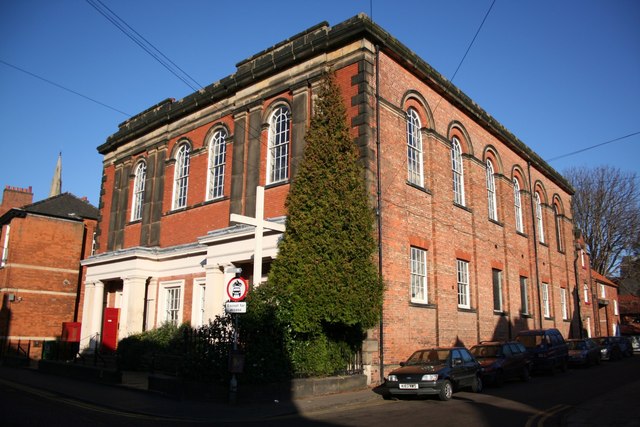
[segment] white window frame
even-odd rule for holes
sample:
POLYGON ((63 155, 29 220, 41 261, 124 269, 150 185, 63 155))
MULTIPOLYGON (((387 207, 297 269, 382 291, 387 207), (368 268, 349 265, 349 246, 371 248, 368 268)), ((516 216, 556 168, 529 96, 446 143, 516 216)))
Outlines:
POLYGON ((207 184, 207 200, 213 200, 224 196, 224 185, 226 162, 226 149, 227 133, 224 128, 219 128, 214 131, 209 141, 208 177, 207 184))
POLYGON ((456 260, 457 268, 456 267, 457 275, 458 303, 458 307, 460 308, 471 309, 470 298, 470 292, 469 269, 469 262, 462 260, 458 259, 456 260))
POLYGON ((142 161, 137 164, 134 175, 134 180, 131 213, 130 221, 137 221, 142 219, 144 198, 146 175, 146 162, 142 161))
POLYGON ((521 310, 522 314, 526 315, 530 314, 529 309, 529 295, 528 282, 528 278, 524 276, 520 276, 519 281, 520 285, 521 305, 521 310))
POLYGON ((188 185, 190 162, 190 146, 186 142, 180 145, 176 154, 176 160, 174 174, 174 189, 173 194, 172 207, 174 210, 186 207, 187 203, 188 185))
POLYGON ((406 115, 407 141, 407 157, 408 181, 412 184, 422 187, 424 186, 423 155, 423 148, 421 130, 421 122, 418 114, 416 110, 412 108, 408 108, 406 115))
POLYGON ((191 322, 194 327, 198 327, 207 323, 206 315, 205 311, 206 307, 206 300, 205 296, 206 290, 206 277, 199 278, 194 278, 193 282, 192 303, 192 316, 191 322))
POLYGON ((603 299, 607 298, 606 297, 606 289, 604 284, 600 283, 599 282, 600 297, 603 299))
POLYGON ((2 257, 0 260, 0 267, 4 267, 7 263, 9 251, 9 247, 10 229, 11 228, 10 224, 7 224, 5 228, 6 228, 3 245, 2 253, 2 257))
POLYGON ((569 317, 568 313, 567 298, 567 291, 565 288, 561 288, 560 291, 560 301, 561 305, 562 317, 563 320, 567 320, 569 317))
POLYGON ((514 191, 514 201, 515 217, 515 221, 516 231, 523 233, 524 232, 523 221, 522 206, 522 202, 520 190, 520 185, 518 179, 514 177, 513 181, 514 191))
POLYGON ((613 302, 614 311, 614 315, 618 316, 619 314, 619 312, 618 301, 614 299, 613 302))
POLYGON ((549 284, 545 283, 542 283, 542 294, 543 310, 543 314, 545 318, 550 318, 550 307, 549 288, 549 284))
POLYGON ((586 325, 587 337, 590 338, 592 337, 591 324, 591 318, 592 317, 588 316, 586 318, 586 325))
POLYGON ((490 159, 486 159, 486 183, 487 191, 488 211, 489 219, 496 221, 498 220, 497 209, 496 190, 495 183, 494 168, 492 163, 490 159))
POLYGON ((411 302, 416 303, 425 304, 429 304, 427 269, 427 251, 423 249, 411 246, 410 251, 410 258, 411 302))
POLYGON ((462 149, 458 138, 454 137, 452 139, 451 159, 452 163, 453 185, 454 199, 454 203, 465 206, 465 197, 464 174, 464 168, 462 158, 462 149))
POLYGON ((590 303, 589 296, 589 288, 587 283, 584 283, 583 288, 583 293, 584 301, 587 305, 588 304, 590 303))
POLYGON ((498 269, 492 269, 493 298, 494 304, 494 312, 503 312, 503 284, 502 271, 498 269), (497 283, 495 282, 497 277, 497 283))
POLYGON ((269 122, 269 131, 267 155, 267 175, 266 173, 267 184, 272 184, 288 180, 289 176, 289 149, 291 138, 291 124, 290 111, 288 107, 284 105, 280 105, 272 112, 269 122))
POLYGON ((542 212, 542 206, 540 194, 536 191, 534 197, 535 204, 536 220, 538 231, 539 236, 538 237, 540 243, 545 243, 544 228, 542 212))
POLYGON ((184 280, 165 282, 160 284, 161 294, 161 305, 159 308, 159 313, 158 318, 161 319, 162 323, 172 323, 178 326, 183 323, 184 289, 184 280), (177 304, 172 304, 169 298, 176 295, 176 291, 178 299, 177 304), (171 319, 175 316, 175 321, 171 319))

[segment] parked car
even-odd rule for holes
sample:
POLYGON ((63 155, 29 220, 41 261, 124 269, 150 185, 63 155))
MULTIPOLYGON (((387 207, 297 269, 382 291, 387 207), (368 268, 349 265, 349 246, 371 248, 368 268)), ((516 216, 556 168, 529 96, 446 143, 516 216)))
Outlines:
POLYGON ((613 337, 614 343, 615 341, 618 345, 623 356, 626 357, 631 357, 633 354, 633 349, 632 344, 628 337, 624 336, 615 336, 617 337, 613 337))
POLYGON ((600 347, 601 355, 602 360, 614 361, 619 360, 623 358, 623 354, 620 347, 619 343, 613 338, 617 337, 599 337, 593 339, 596 344, 600 347))
POLYGON ((567 370, 568 360, 568 347, 561 333, 555 328, 548 329, 525 330, 518 333, 516 340, 525 346, 532 358, 534 371, 546 371, 553 373, 557 367, 563 372, 567 370))
POLYGON ((483 385, 481 377, 481 366, 467 349, 463 347, 452 347, 450 348, 440 348, 422 349, 415 352, 404 362, 399 363, 401 367, 392 371, 387 377, 384 384, 385 390, 383 396, 387 399, 394 396, 409 395, 436 395, 443 401, 451 399, 453 392, 466 387, 475 392, 481 392, 483 385))
POLYGON ((640 353, 640 335, 631 335, 626 337, 631 341, 631 342, 633 353, 640 353))
POLYGON ((594 364, 601 364, 601 356, 600 347, 592 340, 588 338, 582 339, 571 339, 567 340, 569 358, 568 360, 570 365, 588 367, 594 364))
POLYGON ((486 341, 472 347, 470 351, 482 367, 482 378, 485 383, 490 383, 498 386, 502 385, 505 380, 516 378, 526 381, 530 380, 531 359, 525 347, 521 343, 515 342, 490 342, 486 341))

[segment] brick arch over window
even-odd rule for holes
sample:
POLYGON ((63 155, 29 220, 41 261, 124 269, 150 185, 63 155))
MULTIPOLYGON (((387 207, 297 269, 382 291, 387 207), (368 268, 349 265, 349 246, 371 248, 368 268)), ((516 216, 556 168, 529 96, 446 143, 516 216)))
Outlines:
POLYGON ((504 170, 502 161, 500 156, 496 148, 492 145, 488 145, 484 148, 483 157, 483 161, 486 165, 487 160, 490 160, 494 168, 494 172, 497 174, 504 174, 504 170))
POLYGON ((521 191, 528 191, 528 183, 524 176, 526 176, 522 168, 518 165, 514 165, 512 168, 511 175, 511 179, 518 179, 521 191))
POLYGON ((169 158, 169 160, 176 160, 177 153, 181 146, 186 145, 187 145, 190 153, 193 149, 194 145, 192 141, 188 138, 187 137, 183 137, 183 138, 178 139, 176 143, 173 146, 171 150, 171 154, 169 158))
POLYGON ((448 134, 448 138, 450 142, 455 137, 457 138, 461 146, 463 153, 473 156, 474 152, 473 144, 471 138, 466 129, 460 122, 456 121, 452 121, 449 125, 448 134))
POLYGON ((434 120, 432 112, 425 98, 418 92, 414 90, 409 90, 404 95, 401 102, 402 108, 405 113, 410 108, 414 108, 418 114, 423 128, 431 129, 435 128, 434 120))

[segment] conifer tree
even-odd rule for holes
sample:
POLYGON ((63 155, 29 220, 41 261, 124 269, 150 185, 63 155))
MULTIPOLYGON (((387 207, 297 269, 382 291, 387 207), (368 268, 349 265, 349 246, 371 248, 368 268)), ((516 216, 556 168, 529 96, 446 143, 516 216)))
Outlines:
POLYGON ((287 212, 286 231, 280 244, 278 257, 274 262, 269 277, 269 286, 277 296, 281 320, 286 321, 295 340, 355 341, 361 339, 365 329, 373 326, 378 322, 382 303, 382 286, 373 256, 376 250, 373 210, 369 204, 363 165, 358 161, 359 151, 349 133, 345 105, 335 78, 327 73, 319 90, 313 116, 307 133, 304 155, 286 202, 287 212))

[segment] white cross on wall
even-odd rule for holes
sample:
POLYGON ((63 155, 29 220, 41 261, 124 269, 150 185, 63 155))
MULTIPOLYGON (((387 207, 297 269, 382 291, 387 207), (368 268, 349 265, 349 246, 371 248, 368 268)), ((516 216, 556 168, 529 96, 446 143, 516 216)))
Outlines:
POLYGON ((264 220, 264 187, 258 185, 256 193, 256 205, 255 218, 245 216, 231 213, 229 221, 255 226, 255 243, 253 261, 254 270, 253 271, 253 285, 260 285, 262 274, 262 246, 264 229, 284 232, 286 227, 282 224, 264 220))

